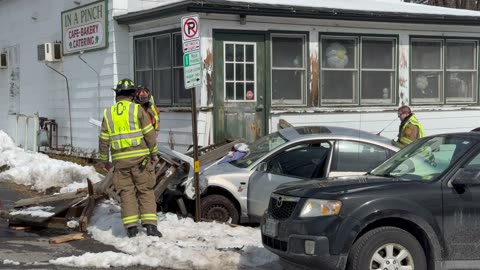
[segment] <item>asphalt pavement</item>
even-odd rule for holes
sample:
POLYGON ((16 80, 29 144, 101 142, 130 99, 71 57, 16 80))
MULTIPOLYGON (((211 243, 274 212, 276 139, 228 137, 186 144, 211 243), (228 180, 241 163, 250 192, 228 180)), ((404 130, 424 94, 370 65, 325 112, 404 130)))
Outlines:
MULTIPOLYGON (((44 229, 46 228, 32 228, 24 230, 13 230, 9 228, 8 220, 4 218, 0 218, 0 269, 65 269, 69 270, 88 269, 102 269, 100 268, 79 268, 60 266, 48 264, 49 261, 60 257, 77 256, 81 255, 87 252, 96 253, 108 251, 119 252, 112 246, 101 243, 91 238, 86 233, 84 240, 71 241, 59 244, 49 244, 49 238, 72 233, 75 231, 44 229), (20 263, 19 265, 8 263, 4 260, 8 260, 20 263)), ((21 187, 7 183, 0 182, 0 198, 4 211, 13 208, 14 202, 20 199, 34 196, 34 193, 23 190, 21 187)), ((131 266, 133 267, 112 268, 107 269, 153 269, 153 268, 141 266, 131 266)))

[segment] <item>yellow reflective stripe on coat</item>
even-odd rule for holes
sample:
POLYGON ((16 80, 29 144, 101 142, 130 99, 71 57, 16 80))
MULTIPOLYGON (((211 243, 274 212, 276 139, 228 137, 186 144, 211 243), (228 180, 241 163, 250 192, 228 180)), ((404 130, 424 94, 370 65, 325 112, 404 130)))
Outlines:
POLYGON ((100 139, 105 140, 109 140, 109 134, 107 133, 101 132, 100 137, 100 139))
POLYGON ((150 150, 148 149, 143 149, 139 150, 135 150, 118 153, 112 154, 112 160, 117 160, 135 157, 146 156, 147 156, 150 154, 150 150))
POLYGON ((104 161, 108 160, 108 155, 106 154, 100 154, 99 157, 100 160, 104 161))
POLYGON ((150 98, 150 109, 153 111, 154 117, 155 118, 157 125, 159 121, 159 113, 157 111, 157 107, 156 107, 153 95, 151 95, 150 98))
POLYGON ((151 149, 150 153, 153 154, 158 152, 158 146, 156 145, 151 149))
POLYGON ((152 124, 148 124, 147 126, 142 129, 143 134, 146 134, 154 129, 152 124))
POLYGON ((138 219, 138 215, 134 215, 136 216, 130 216, 122 218, 123 222, 123 224, 126 224, 138 222, 139 218, 138 219))
POLYGON ((150 221, 155 220, 156 222, 157 218, 157 215, 155 214, 142 214, 141 216, 141 220, 143 221, 147 221, 148 220, 150 221))
POLYGON ((409 144, 413 142, 412 140, 406 137, 401 137, 399 141, 401 142, 399 143, 408 144, 409 144))

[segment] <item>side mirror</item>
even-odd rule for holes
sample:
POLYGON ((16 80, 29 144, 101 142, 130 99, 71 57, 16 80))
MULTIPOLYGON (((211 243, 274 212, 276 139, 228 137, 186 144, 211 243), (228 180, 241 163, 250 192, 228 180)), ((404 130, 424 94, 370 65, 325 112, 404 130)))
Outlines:
POLYGON ((259 171, 266 172, 268 169, 268 163, 266 162, 261 162, 257 165, 256 170, 259 171))
POLYGON ((461 168, 454 176, 452 182, 453 185, 462 186, 467 186, 480 185, 480 170, 470 169, 461 168))

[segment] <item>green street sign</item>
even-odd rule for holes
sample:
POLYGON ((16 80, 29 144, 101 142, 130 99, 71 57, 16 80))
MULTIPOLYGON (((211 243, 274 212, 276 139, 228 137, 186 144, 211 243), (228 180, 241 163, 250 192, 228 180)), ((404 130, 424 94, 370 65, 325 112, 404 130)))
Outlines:
POLYGON ((199 64, 201 63, 201 58, 200 51, 191 51, 193 52, 186 53, 184 54, 183 61, 184 67, 186 67, 199 64))

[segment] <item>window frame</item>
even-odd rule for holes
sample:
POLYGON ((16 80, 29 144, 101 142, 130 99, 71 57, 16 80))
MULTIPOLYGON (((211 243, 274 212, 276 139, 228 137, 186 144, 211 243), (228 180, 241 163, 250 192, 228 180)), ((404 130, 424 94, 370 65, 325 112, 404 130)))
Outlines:
POLYGON ((181 39, 181 29, 174 29, 172 30, 133 36, 133 66, 134 80, 136 83, 138 79, 137 72, 151 71, 151 79, 150 84, 146 85, 152 90, 153 90, 155 79, 155 72, 170 69, 170 77, 171 93, 169 101, 162 101, 159 96, 155 95, 155 91, 152 91, 157 105, 165 107, 191 107, 191 98, 181 98, 176 94, 175 89, 181 86, 176 86, 175 77, 175 70, 183 70, 183 62, 181 66, 176 65, 175 60, 175 37, 179 35, 181 39), (152 53, 150 56, 152 63, 152 68, 149 70, 137 70, 136 63, 137 59, 137 40, 144 40, 149 39, 152 47, 152 53), (156 68, 156 39, 160 37, 164 37, 169 35, 170 47, 170 68, 156 68))
POLYGON ((228 103, 257 103, 257 70, 258 66, 257 57, 257 50, 258 50, 256 42, 236 41, 223 41, 223 66, 223 83, 224 87, 223 96, 223 102, 228 103), (244 69, 244 79, 237 81, 236 76, 236 69, 238 63, 245 65, 248 64, 254 64, 253 75, 253 81, 248 81, 246 78, 246 69, 244 69), (237 92, 236 87, 236 83, 240 82, 244 84, 244 96, 243 100, 237 99, 232 99, 234 100, 227 99, 227 83, 234 83, 234 91, 235 97, 237 92), (244 62, 239 62, 237 63, 236 58, 235 49, 236 51, 236 45, 244 45, 244 62), (246 52, 245 48, 247 45, 253 45, 254 51, 253 62, 247 61, 245 56, 246 52), (247 83, 252 83, 254 88, 254 99, 246 99, 246 87, 247 83), (234 49, 233 61, 227 61, 226 56, 226 45, 233 45, 234 49), (233 80, 227 80, 227 73, 226 64, 233 64, 233 80))
POLYGON ((308 62, 307 55, 308 57, 308 50, 309 38, 308 33, 304 32, 287 33, 283 32, 271 32, 268 38, 270 44, 269 49, 269 67, 270 88, 269 86, 271 107, 298 107, 307 105, 307 91, 309 84, 309 80, 308 79, 310 75, 309 73, 308 62), (302 82, 301 97, 300 99, 288 99, 288 101, 298 101, 296 102, 275 102, 281 99, 273 99, 273 70, 285 70, 290 71, 295 70, 299 70, 304 72, 304 77, 302 82), (299 38, 299 37, 303 39, 302 50, 302 58, 303 68, 283 67, 273 67, 273 37, 293 38, 299 38))
MULTIPOLYGON (((319 106, 326 107, 369 107, 373 106, 384 107, 389 107, 397 105, 398 97, 398 82, 399 66, 398 62, 399 54, 399 35, 370 34, 366 33, 331 33, 325 32, 323 33, 319 33, 319 42, 318 40, 319 56, 318 64, 319 70, 319 77, 318 90, 319 88, 318 102, 319 106), (324 90, 323 83, 324 79, 323 72, 326 70, 340 70, 337 68, 324 68, 322 65, 324 59, 323 46, 323 39, 355 40, 355 59, 354 68, 340 69, 343 70, 351 70, 357 74, 356 78, 355 87, 353 94, 353 99, 351 103, 339 102, 332 102, 336 99, 324 99, 323 96, 324 90), (362 71, 363 71, 362 64, 363 56, 362 52, 363 46, 363 40, 381 40, 392 41, 393 78, 392 83, 391 96, 388 102, 364 102, 369 100, 371 101, 374 99, 364 99, 362 103, 362 84, 363 80, 362 71)), ((376 70, 385 71, 385 69, 374 69, 376 70)), ((373 71, 373 69, 368 69, 368 71, 373 71)))
POLYGON ((410 99, 412 105, 478 105, 479 101, 479 59, 480 39, 476 38, 447 36, 410 36, 409 45, 410 50, 409 55, 410 62, 409 69, 409 78, 410 76, 409 91, 410 99), (415 81, 413 77, 413 72, 420 72, 426 70, 419 70, 413 69, 412 61, 413 55, 413 50, 412 41, 441 41, 441 70, 442 77, 440 81, 441 85, 441 91, 439 94, 440 98, 439 102, 420 102, 412 100, 412 94, 415 81), (469 70, 459 69, 460 72, 474 72, 475 85, 472 87, 473 101, 452 101, 452 97, 447 101, 446 93, 447 77, 448 72, 452 72, 453 69, 448 69, 447 64, 447 46, 448 42, 462 42, 467 43, 471 42, 475 43, 474 50, 475 55, 474 58, 474 70, 469 70))

